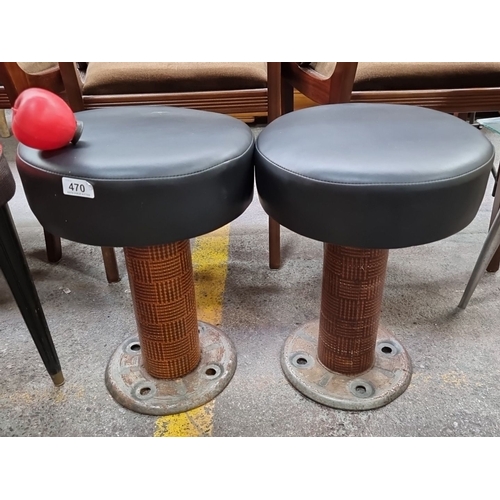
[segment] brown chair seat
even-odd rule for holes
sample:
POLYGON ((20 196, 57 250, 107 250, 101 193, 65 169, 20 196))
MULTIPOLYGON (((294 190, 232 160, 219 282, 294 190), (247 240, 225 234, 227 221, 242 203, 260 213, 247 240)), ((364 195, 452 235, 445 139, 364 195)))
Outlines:
MULTIPOLYGON (((500 62, 381 62, 359 62, 353 86, 353 91, 378 91, 417 90, 474 88, 500 87, 500 62)), ((335 63, 311 63, 312 67, 321 74, 328 77, 333 73, 335 63)))
POLYGON ((218 63, 208 62, 175 63, 171 62, 89 62, 87 69, 83 90, 83 94, 94 95, 119 94, 163 93, 237 90, 242 89, 258 89, 267 87, 267 75, 266 62, 242 62, 236 63, 222 62, 218 63))
POLYGON ((29 74, 35 74, 44 72, 56 68, 59 64, 56 62, 20 62, 18 63, 22 70, 29 74))
MULTIPOLYGON (((57 62, 18 62, 19 66, 28 74, 35 74, 44 72, 55 68, 58 66, 57 62)), ((11 109, 11 104, 7 92, 0 78, 0 109, 11 109)))

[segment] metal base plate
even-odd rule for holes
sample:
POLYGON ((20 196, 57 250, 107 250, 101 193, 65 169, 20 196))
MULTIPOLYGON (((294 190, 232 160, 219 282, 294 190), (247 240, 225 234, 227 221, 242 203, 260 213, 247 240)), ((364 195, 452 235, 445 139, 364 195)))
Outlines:
POLYGON ((361 374, 350 376, 333 372, 327 369, 317 358, 317 352, 319 328, 319 321, 313 321, 296 330, 286 341, 282 353, 281 362, 282 368, 289 382, 300 392, 311 399, 324 405, 343 410, 369 410, 384 406, 395 399, 404 392, 410 383, 412 370, 410 358, 402 346, 390 333, 379 328, 377 340, 374 366, 369 370, 361 374))
POLYGON ((236 351, 230 339, 217 328, 207 323, 198 322, 201 348, 201 360, 197 368, 184 377, 171 380, 156 379, 148 374, 143 366, 139 338, 130 338, 122 343, 112 356, 108 364, 105 377, 106 387, 116 401, 126 408, 140 413, 159 416, 180 413, 200 406, 212 400, 227 386, 234 374, 236 367, 236 351))

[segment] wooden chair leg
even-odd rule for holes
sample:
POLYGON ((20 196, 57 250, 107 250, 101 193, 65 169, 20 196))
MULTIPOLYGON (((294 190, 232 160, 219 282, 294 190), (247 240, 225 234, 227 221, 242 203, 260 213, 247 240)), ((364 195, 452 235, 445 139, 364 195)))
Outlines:
MULTIPOLYGON (((497 174, 497 180, 495 188, 495 196, 491 215, 490 222, 490 229, 492 225, 500 208, 500 187, 498 184, 498 175, 500 175, 500 168, 499 170, 499 174, 497 174)), ((487 268, 487 272, 497 272, 500 267, 500 246, 493 256, 487 268)))
MULTIPOLYGON (((107 280, 110 283, 119 282, 120 278, 116 258, 115 252, 113 247, 101 247, 102 253, 107 280)), ((58 263, 62 257, 61 240, 60 238, 44 230, 44 234, 46 245, 46 250, 48 261, 51 263, 58 263)))
POLYGON ((47 370, 56 386, 63 385, 64 379, 60 364, 35 286, 15 227, 8 206, 4 205, 0 209, 0 267, 11 290, 33 340, 47 370))
POLYGON ((109 283, 119 282, 120 278, 116 258, 115 251, 113 247, 101 247, 105 270, 107 279, 109 283))
POLYGON ((11 134, 7 122, 4 109, 0 109, 0 137, 4 137, 5 138, 10 137, 11 134))
MULTIPOLYGON (((281 265, 281 254, 280 231, 280 227, 279 223, 269 217, 269 264, 271 269, 279 269, 281 265)), ((292 86, 281 78, 280 105, 280 109, 277 117, 294 110, 294 90, 292 86)))
POLYGON ((50 263, 55 263, 59 262, 62 256, 61 241, 59 237, 52 234, 48 232, 44 228, 44 235, 46 246, 46 250, 47 258, 50 263))
MULTIPOLYGON (((268 63, 268 123, 282 115, 282 90, 281 63, 268 63)), ((277 269, 281 266, 280 237, 280 225, 273 219, 269 217, 269 265, 271 269, 277 269)))
POLYGON ((279 269, 281 265, 280 238, 280 226, 278 222, 271 218, 269 218, 269 265, 271 269, 279 269))
POLYGON ((268 124, 281 115, 281 87, 280 89, 281 81, 281 62, 275 62, 273 63, 268 63, 268 111, 267 122, 268 124))
POLYGON ((281 80, 281 115, 294 111, 294 87, 284 80, 281 80))

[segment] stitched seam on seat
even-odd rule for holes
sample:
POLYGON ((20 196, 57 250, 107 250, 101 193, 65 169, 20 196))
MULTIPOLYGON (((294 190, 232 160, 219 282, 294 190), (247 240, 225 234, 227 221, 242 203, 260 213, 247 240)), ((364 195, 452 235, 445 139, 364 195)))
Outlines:
POLYGON ((448 180, 457 179, 471 174, 481 169, 490 162, 494 160, 495 155, 494 151, 490 159, 479 167, 466 173, 451 177, 433 180, 416 182, 390 182, 372 183, 340 182, 317 179, 303 174, 292 171, 277 164, 271 160, 260 151, 256 144, 256 149, 262 157, 278 168, 291 174, 310 180, 317 182, 338 185, 366 186, 401 185, 422 185, 442 182, 448 180))
POLYGON ((168 176, 146 177, 136 177, 138 178, 128 177, 103 178, 95 177, 86 177, 76 174, 69 173, 63 174, 49 170, 33 165, 27 161, 18 156, 22 162, 37 170, 47 173, 62 177, 74 176, 76 178, 84 180, 107 181, 113 182, 116 181, 133 181, 144 180, 173 179, 177 178, 188 177, 199 174, 224 165, 241 158, 251 149, 255 142, 252 137, 252 141, 250 145, 241 155, 204 169, 187 174, 179 174, 168 176))

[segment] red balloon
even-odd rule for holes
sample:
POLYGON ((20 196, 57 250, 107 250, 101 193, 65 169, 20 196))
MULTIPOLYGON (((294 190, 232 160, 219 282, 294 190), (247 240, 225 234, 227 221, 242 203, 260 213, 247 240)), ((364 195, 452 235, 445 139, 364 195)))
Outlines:
POLYGON ((13 107, 12 122, 12 131, 19 142, 31 148, 42 150, 53 150, 66 146, 70 142, 76 143, 81 134, 81 122, 77 122, 72 111, 65 101, 52 92, 38 88, 31 88, 22 92, 16 100, 13 107))

